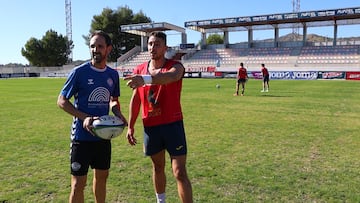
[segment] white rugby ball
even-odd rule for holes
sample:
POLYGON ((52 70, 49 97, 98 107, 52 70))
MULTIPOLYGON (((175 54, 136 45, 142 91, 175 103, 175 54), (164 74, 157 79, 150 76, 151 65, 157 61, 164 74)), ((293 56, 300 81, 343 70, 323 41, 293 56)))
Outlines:
POLYGON ((93 128, 92 130, 95 135, 103 139, 109 140, 118 136, 122 133, 125 127, 125 125, 123 121, 119 118, 115 116, 111 115, 104 115, 93 121, 93 128))

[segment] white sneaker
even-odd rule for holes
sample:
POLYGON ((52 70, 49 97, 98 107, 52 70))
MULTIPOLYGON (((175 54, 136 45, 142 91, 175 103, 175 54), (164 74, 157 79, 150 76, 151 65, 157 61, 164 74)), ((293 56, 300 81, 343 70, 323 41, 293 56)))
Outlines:
POLYGON ((261 90, 261 92, 266 92, 263 90, 261 90))
POLYGON ((269 92, 268 88, 265 92, 269 92))

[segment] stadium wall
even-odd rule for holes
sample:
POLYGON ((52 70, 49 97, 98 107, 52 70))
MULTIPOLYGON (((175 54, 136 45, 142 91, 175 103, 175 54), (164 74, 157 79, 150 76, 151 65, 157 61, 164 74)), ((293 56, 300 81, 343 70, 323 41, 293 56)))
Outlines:
MULTIPOLYGON (((357 66, 350 68, 342 65, 340 66, 335 66, 327 70, 319 70, 314 66, 312 69, 311 66, 305 67, 277 67, 274 71, 269 71, 270 75, 270 79, 279 80, 285 79, 286 80, 304 80, 327 79, 359 80, 360 80, 360 70, 357 66)), ((0 78, 4 79, 4 78, 49 77, 67 77, 69 73, 76 65, 66 65, 68 66, 56 67, 0 67, 0 78)), ((235 78, 237 69, 233 67, 223 67, 221 68, 213 66, 199 66, 197 67, 185 67, 185 78, 235 78)), ((262 79, 260 68, 253 66, 255 67, 248 68, 248 77, 254 79, 262 79)), ((133 67, 129 68, 116 68, 121 78, 132 73, 133 67)))

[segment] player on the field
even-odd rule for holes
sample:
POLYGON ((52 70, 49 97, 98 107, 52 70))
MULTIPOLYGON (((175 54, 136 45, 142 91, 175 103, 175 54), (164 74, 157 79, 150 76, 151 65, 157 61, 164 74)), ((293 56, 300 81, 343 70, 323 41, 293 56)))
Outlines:
POLYGON ((111 144, 110 140, 104 140, 92 135, 91 130, 94 118, 105 115, 108 115, 110 110, 127 124, 127 122, 120 110, 120 104, 118 98, 120 94, 119 77, 117 71, 111 68, 106 65, 107 58, 112 49, 111 39, 108 34, 101 31, 96 31, 90 37, 90 43, 91 61, 74 68, 69 75, 59 96, 57 102, 58 106, 74 117, 71 129, 71 150, 70 154, 71 158, 71 192, 69 196, 69 202, 84 202, 84 191, 87 181, 88 167, 94 168, 93 183, 93 191, 95 198, 95 202, 104 203, 106 198, 106 185, 109 172, 111 157, 111 144), (69 101, 74 96, 74 103, 69 101))
POLYGON ((261 69, 262 67, 261 71, 263 78, 263 90, 262 88, 261 92, 268 92, 269 90, 269 74, 268 70, 265 66, 265 64, 261 64, 261 69))
POLYGON ((238 96, 239 94, 239 87, 241 83, 242 87, 241 96, 244 96, 245 86, 248 76, 247 75, 247 71, 242 62, 241 61, 240 66, 237 72, 236 90, 235 94, 234 95, 234 96, 238 96))
POLYGON ((134 135, 135 125, 140 109, 142 110, 142 118, 144 129, 144 154, 151 157, 153 168, 153 182, 157 198, 157 202, 165 202, 165 189, 166 185, 165 168, 165 149, 170 155, 173 174, 177 181, 178 193, 182 202, 191 203, 193 200, 191 183, 188 177, 186 168, 187 146, 183 121, 183 116, 180 102, 180 98, 182 87, 182 79, 185 70, 183 66, 180 62, 164 58, 167 49, 165 32, 153 32, 149 35, 148 44, 148 50, 152 59, 134 68, 134 74, 125 78, 129 87, 133 89, 133 94, 130 101, 129 112, 129 123, 127 135, 128 140, 131 145, 136 145, 136 139, 134 135))

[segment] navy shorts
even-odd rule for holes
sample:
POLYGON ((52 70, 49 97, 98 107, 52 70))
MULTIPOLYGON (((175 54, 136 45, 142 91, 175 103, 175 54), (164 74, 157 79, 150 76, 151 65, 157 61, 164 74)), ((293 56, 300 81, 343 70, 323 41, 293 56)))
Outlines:
POLYGON ((75 176, 80 176, 87 175, 89 166, 94 169, 106 170, 110 168, 111 154, 111 142, 108 140, 103 140, 99 141, 90 142, 80 141, 73 141, 71 144, 70 158, 71 164, 71 174, 75 176))
POLYGON ((237 83, 245 83, 246 81, 246 79, 242 78, 241 78, 237 80, 237 83))
POLYGON ((263 80, 264 82, 268 82, 269 80, 269 75, 265 76, 264 76, 263 80))
POLYGON ((183 122, 182 120, 168 124, 150 127, 144 127, 144 151, 145 155, 150 156, 155 154, 165 149, 166 149, 171 156, 178 156, 187 154, 187 147, 183 122))

